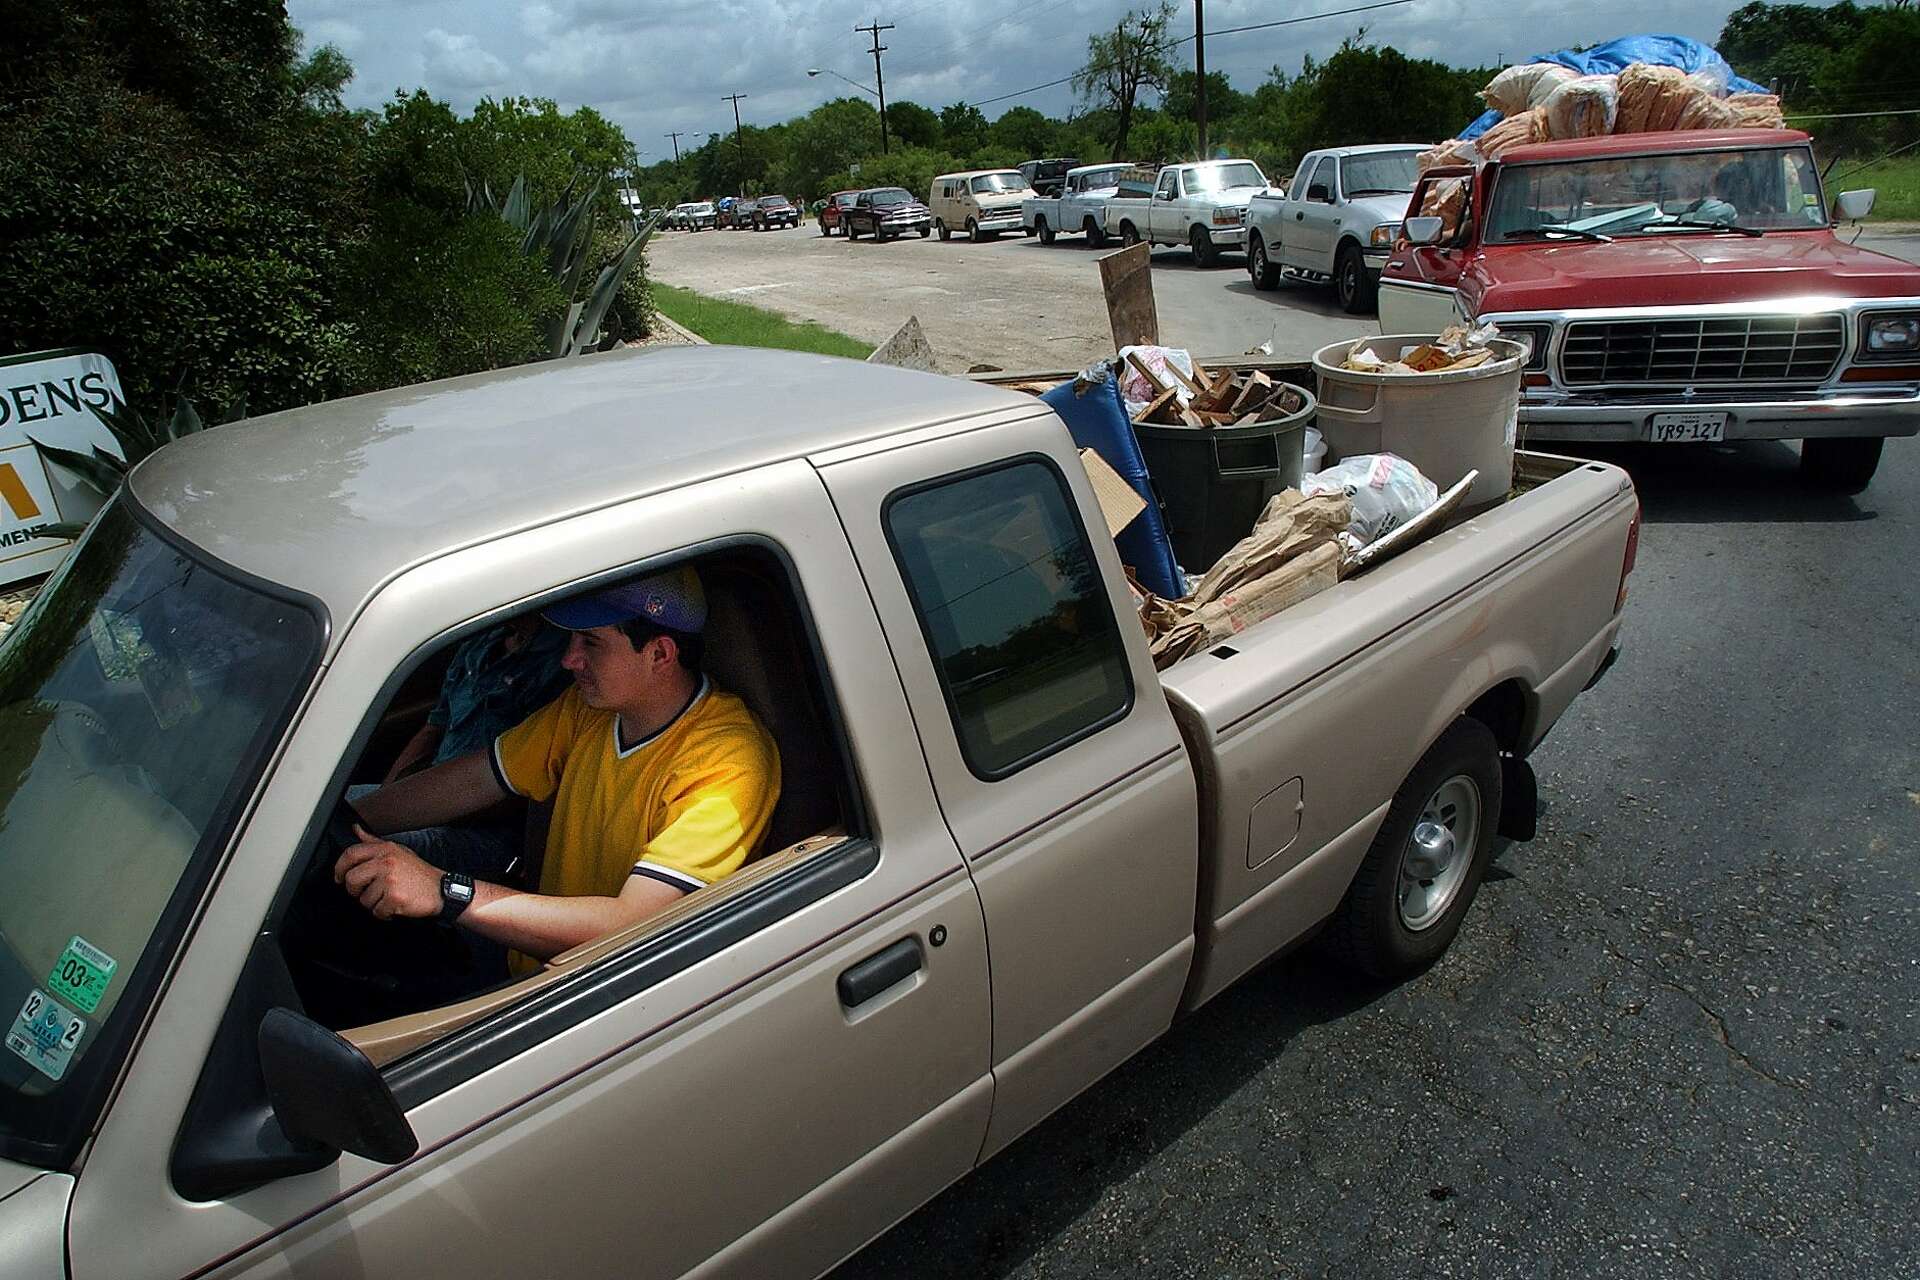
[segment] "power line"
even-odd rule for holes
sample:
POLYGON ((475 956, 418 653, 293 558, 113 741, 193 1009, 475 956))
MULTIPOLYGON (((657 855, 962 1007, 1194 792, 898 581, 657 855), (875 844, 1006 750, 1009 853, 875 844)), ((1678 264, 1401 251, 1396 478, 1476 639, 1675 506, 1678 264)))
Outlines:
POLYGON ((878 24, 877 20, 865 28, 857 26, 854 31, 870 33, 872 40, 871 54, 874 60, 876 75, 876 94, 879 104, 881 142, 883 156, 888 152, 888 138, 884 92, 884 82, 881 64, 881 54, 888 48, 879 42, 880 32, 894 29, 894 24, 878 24))

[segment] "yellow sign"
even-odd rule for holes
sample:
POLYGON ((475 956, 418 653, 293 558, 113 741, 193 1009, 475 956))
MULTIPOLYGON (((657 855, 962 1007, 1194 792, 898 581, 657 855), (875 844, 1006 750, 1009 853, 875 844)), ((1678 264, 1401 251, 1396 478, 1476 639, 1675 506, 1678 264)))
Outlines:
POLYGON ((0 502, 4 503, 12 520, 19 521, 31 520, 40 514, 40 509, 27 489, 19 474, 11 464, 0 463, 0 502))

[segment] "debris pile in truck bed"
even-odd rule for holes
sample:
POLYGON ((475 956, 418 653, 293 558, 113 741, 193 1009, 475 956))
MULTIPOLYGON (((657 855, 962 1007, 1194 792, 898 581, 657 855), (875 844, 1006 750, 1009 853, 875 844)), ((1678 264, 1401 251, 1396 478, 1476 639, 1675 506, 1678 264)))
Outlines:
MULTIPOLYGON (((1122 381, 1138 378, 1153 394, 1131 416, 1135 422, 1208 428, 1248 425, 1277 419, 1299 411, 1305 403, 1299 391, 1255 369, 1243 373, 1227 370, 1211 373, 1191 360, 1157 359, 1138 348, 1127 349, 1122 381)), ((1130 407, 1138 399, 1129 396, 1130 407)))

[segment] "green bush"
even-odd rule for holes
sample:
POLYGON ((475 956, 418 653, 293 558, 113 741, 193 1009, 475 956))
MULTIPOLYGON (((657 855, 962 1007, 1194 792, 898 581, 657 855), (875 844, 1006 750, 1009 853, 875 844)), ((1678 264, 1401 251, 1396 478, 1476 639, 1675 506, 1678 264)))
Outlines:
MULTIPOLYGON (((602 329, 617 332, 623 340, 644 337, 653 331, 655 310, 650 291, 645 251, 641 255, 622 281, 602 329)), ((622 221, 596 230, 592 241, 586 278, 591 281, 623 251, 632 233, 627 222, 622 221)))

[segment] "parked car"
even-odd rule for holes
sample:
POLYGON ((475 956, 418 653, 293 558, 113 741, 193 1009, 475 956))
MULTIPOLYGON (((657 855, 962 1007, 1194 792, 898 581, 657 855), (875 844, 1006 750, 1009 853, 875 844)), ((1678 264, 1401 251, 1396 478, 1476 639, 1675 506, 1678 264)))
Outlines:
POLYGON ((724 197, 715 202, 716 218, 716 227, 728 229, 739 229, 748 224, 741 220, 741 205, 749 203, 739 197, 724 197))
POLYGON ((1313 150, 1304 157, 1286 189, 1257 192, 1248 204, 1247 267, 1255 289, 1273 290, 1283 270, 1310 280, 1332 280, 1337 301, 1351 315, 1374 310, 1378 279, 1396 239, 1417 177, 1417 157, 1424 144, 1376 144, 1313 150))
POLYGON ((1410 208, 1443 209, 1447 217, 1412 217, 1381 278, 1379 311, 1387 332, 1431 332, 1454 319, 1492 320, 1533 343, 1520 410, 1520 430, 1528 439, 1681 442, 1799 438, 1802 474, 1813 485, 1853 494, 1867 487, 1888 439, 1920 432, 1920 267, 1848 243, 1835 233, 1834 218, 1863 218, 1875 199, 1871 189, 1841 193, 1831 207, 1806 133, 1767 129, 1630 134, 1514 147, 1496 162, 1423 174, 1410 208))
POLYGON ((7 644, 1 1000, 18 1010, 0 1083, 0 1235, 12 1276, 350 1276, 418 1268, 458 1276, 616 1275, 817 1276, 962 1177, 1269 957, 1314 934, 1367 973, 1407 975, 1444 953, 1473 902, 1496 838, 1532 822, 1530 752, 1613 655, 1638 516, 1628 476, 1611 466, 1524 454, 1527 491, 1200 654, 1157 672, 1090 481, 1063 422, 1033 397, 958 379, 779 351, 694 346, 557 361, 307 406, 169 444, 141 465, 7 644), (475 997, 394 1015, 393 947, 439 948, 456 935, 428 921, 375 920, 333 881, 345 787, 383 771, 425 719, 442 669, 462 640, 590 591, 683 565, 703 576, 710 678, 747 704, 778 746, 784 780, 763 851, 731 875, 475 997), (739 414, 740 387, 781 413, 739 414))
POLYGON ((683 216, 683 226, 690 230, 715 229, 717 225, 717 211, 713 202, 694 202, 688 206, 683 216))
POLYGON ((845 190, 834 193, 822 202, 818 211, 818 217, 821 236, 832 236, 836 230, 843 230, 843 221, 846 210, 852 206, 859 194, 859 190, 845 190))
POLYGON ((1221 249, 1236 249, 1245 245, 1247 205, 1255 194, 1269 186, 1265 176, 1253 160, 1237 159, 1163 166, 1154 178, 1150 193, 1139 193, 1138 181, 1109 200, 1107 208, 1108 226, 1127 244, 1145 241, 1151 245, 1187 245, 1201 267, 1216 265, 1221 249))
POLYGON ((1057 196, 1062 190, 1066 177, 1072 169, 1081 165, 1079 158, 1066 158, 1031 160, 1016 166, 1030 189, 1041 196, 1057 196))
POLYGON ((903 188, 889 187, 864 190, 858 193, 853 204, 847 207, 841 216, 847 238, 856 239, 864 232, 879 241, 914 232, 924 238, 931 234, 932 216, 928 209, 903 188))
POLYGON ((1110 198, 1118 193, 1120 180, 1135 167, 1125 162, 1075 168, 1065 175, 1063 186, 1058 195, 1029 197, 1022 202, 1023 228, 1030 234, 1036 234, 1043 244, 1053 244, 1057 234, 1082 233, 1093 247, 1101 247, 1107 242, 1106 207, 1110 198))
POLYGON ((691 205, 685 201, 669 209, 663 222, 664 229, 673 230, 683 229, 685 225, 685 215, 691 205))
POLYGON ((998 236, 1001 232, 1022 229, 1021 202, 1034 194, 1019 170, 981 170, 941 175, 933 180, 928 204, 932 212, 934 227, 944 241, 955 231, 964 230, 971 240, 977 242, 998 236))
POLYGON ((750 216, 752 228, 758 231, 781 227, 797 227, 800 223, 800 212, 785 196, 777 194, 760 196, 754 202, 750 216))

